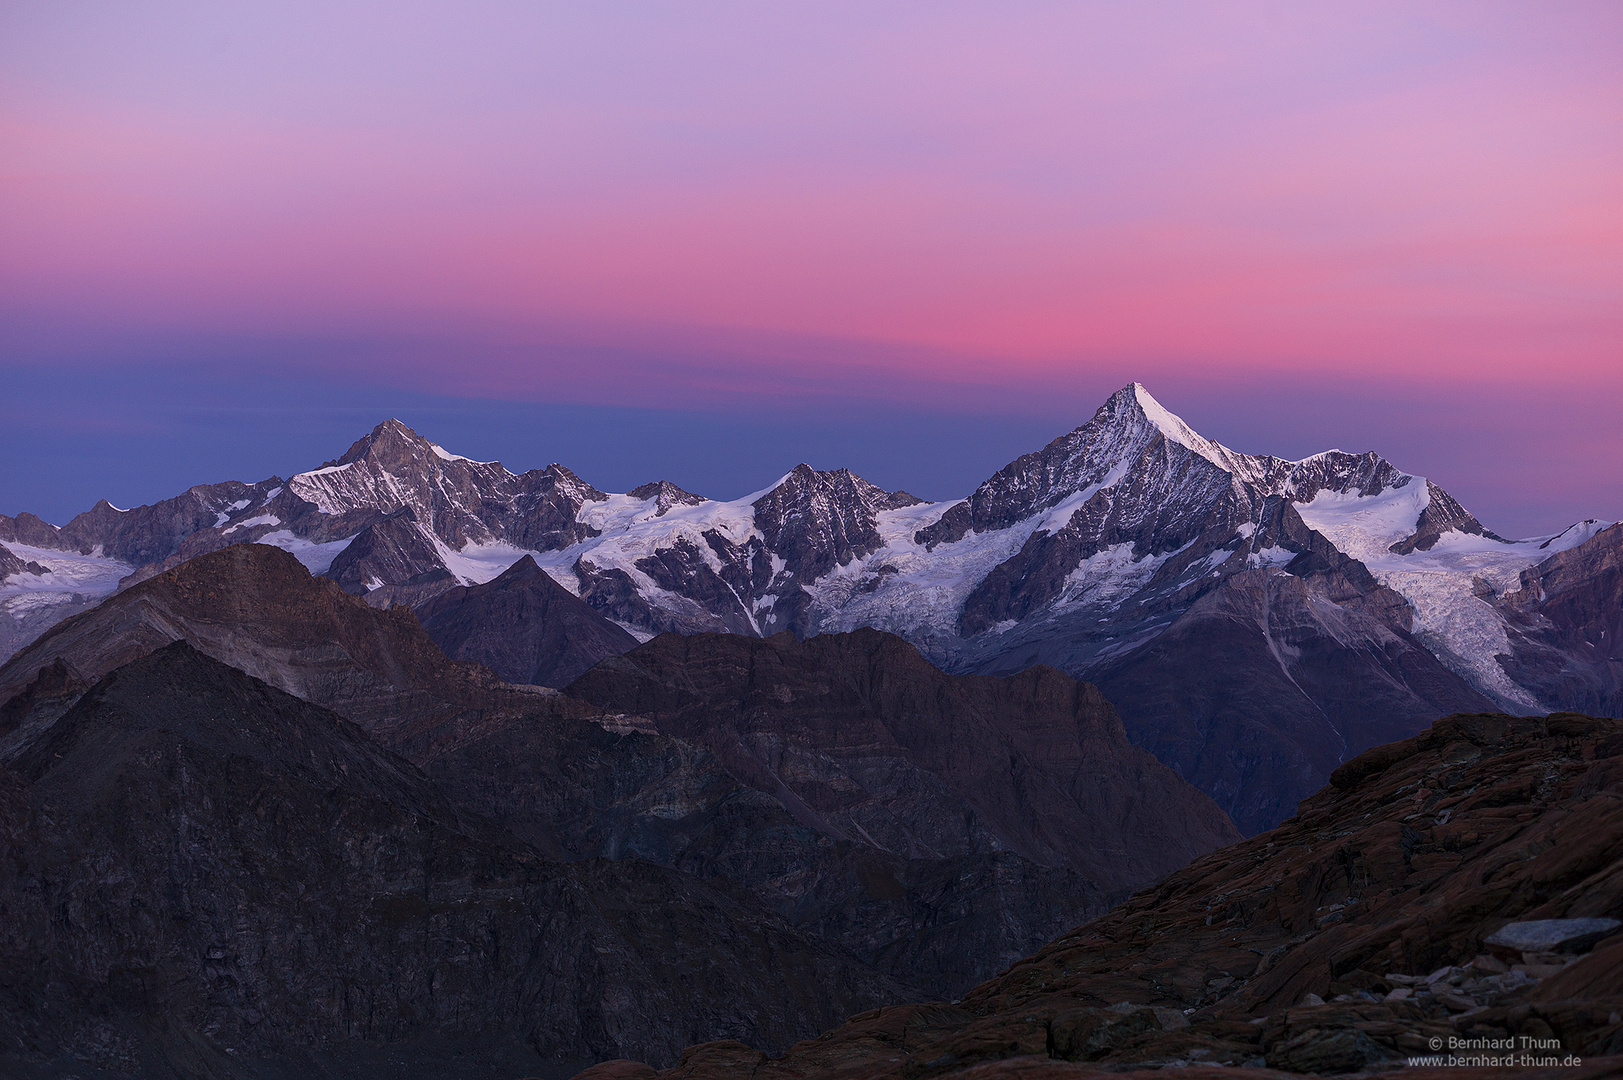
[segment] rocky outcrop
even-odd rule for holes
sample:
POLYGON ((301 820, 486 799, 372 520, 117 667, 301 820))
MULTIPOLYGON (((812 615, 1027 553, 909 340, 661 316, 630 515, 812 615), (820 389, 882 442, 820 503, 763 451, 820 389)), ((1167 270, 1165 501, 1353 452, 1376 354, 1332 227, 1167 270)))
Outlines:
POLYGON ((868 630, 799 640, 785 633, 763 640, 732 635, 662 636, 623 656, 599 665, 568 687, 568 692, 612 712, 645 716, 663 733, 707 746, 738 779, 782 801, 800 820, 831 836, 865 842, 906 857, 947 857, 1010 850, 1038 864, 1074 868, 1107 894, 1159 876, 1237 835, 1217 807, 1128 740, 1113 709, 1093 687, 1042 667, 1008 678, 946 675, 897 637, 868 630))
POLYGON ((60 530, 31 513, 22 512, 14 518, 0 513, 0 541, 10 541, 43 548, 61 548, 60 530))
POLYGON ((39 577, 47 573, 47 569, 36 562, 30 560, 26 561, 16 555, 7 548, 0 547, 0 581, 15 574, 39 577))
POLYGON ((1444 490, 1427 481, 1428 502, 1416 522, 1415 533, 1389 546, 1394 554, 1405 555, 1417 550, 1423 551, 1430 550, 1445 533, 1455 530, 1473 535, 1485 535, 1493 539, 1501 539, 1494 534, 1486 532, 1476 518, 1444 490))
POLYGON ((489 583, 468 587, 454 587, 413 609, 426 633, 450 658, 481 663, 507 682, 555 687, 565 686, 600 660, 635 649, 637 640, 558 584, 527 555, 489 583))
POLYGON ((793 930, 749 901, 692 877, 633 860, 548 863, 492 825, 457 809, 416 767, 380 749, 354 725, 176 643, 109 674, 38 740, 0 767, 0 1073, 175 1077, 474 1075, 555 1074, 604 1057, 631 1056, 675 1064, 676 1051, 698 1034, 782 1048, 851 1010, 909 996, 903 988, 793 930))
POLYGON ((56 722, 91 687, 71 670, 64 660, 58 658, 50 665, 40 670, 32 682, 0 705, 0 759, 10 758, 56 722))
POLYGON ((218 525, 232 513, 260 500, 282 482, 274 477, 253 485, 234 481, 193 487, 180 496, 130 510, 119 510, 104 499, 59 529, 26 512, 13 519, 0 519, 0 540, 16 540, 31 546, 90 554, 93 550, 134 566, 161 560, 173 554, 187 537, 218 525))
MULTIPOLYGON (((656 608, 632 585, 632 606, 625 611, 635 625, 668 625, 683 632, 721 631, 754 635, 760 627, 746 599, 755 592, 752 582, 758 577, 771 575, 770 562, 759 539, 736 544, 712 528, 695 537, 683 536, 634 562, 636 573, 664 595, 681 599, 656 608)), ((603 604, 606 613, 615 607, 599 589, 597 577, 584 557, 577 565, 583 599, 595 606, 603 604)), ((611 571, 616 588, 631 581, 620 571, 611 571)))
POLYGON ((753 503, 755 527, 762 533, 766 548, 784 560, 785 572, 808 584, 835 567, 876 550, 883 544, 876 527, 876 512, 918 504, 921 500, 905 492, 887 492, 843 469, 823 473, 801 463, 783 481, 753 503))
POLYGON ((670 482, 664 480, 641 485, 630 490, 628 496, 635 499, 656 499, 655 517, 663 516, 676 506, 697 506, 706 501, 704 497, 685 490, 670 482))
POLYGON ((754 627, 744 606, 709 567, 696 545, 689 543, 681 553, 668 552, 637 569, 646 576, 650 568, 658 574, 673 561, 688 562, 692 569, 683 575, 696 580, 703 575, 707 591, 726 594, 731 598, 719 614, 684 594, 679 602, 656 606, 649 602, 630 573, 622 567, 600 567, 588 558, 577 559, 572 569, 580 585, 580 598, 610 620, 627 625, 634 625, 650 633, 751 632, 754 627))
MULTIPOLYGON (((1518 1051, 1533 1046, 1553 1078, 1570 1060, 1623 1054, 1623 984, 1618 981, 1619 935, 1570 937, 1577 952, 1525 952, 1502 943, 1534 939, 1514 924, 1585 918, 1604 928, 1623 916, 1623 873, 1616 842, 1623 826, 1623 722, 1567 713, 1544 718, 1478 714, 1445 717, 1420 736, 1371 750, 1339 767, 1328 785, 1279 828, 1204 857, 989 981, 953 1005, 908 1006, 865 1014, 777 1059, 748 1061, 740 1049, 692 1047, 670 1078, 881 1077, 1094 1076, 1083 1064, 1116 1070, 1160 1063, 1254 1066, 1300 1073, 1377 1072, 1450 1046, 1449 1038, 1509 1040, 1518 1051)), ((1617 1058, 1593 1075, 1615 1073, 1617 1058)))

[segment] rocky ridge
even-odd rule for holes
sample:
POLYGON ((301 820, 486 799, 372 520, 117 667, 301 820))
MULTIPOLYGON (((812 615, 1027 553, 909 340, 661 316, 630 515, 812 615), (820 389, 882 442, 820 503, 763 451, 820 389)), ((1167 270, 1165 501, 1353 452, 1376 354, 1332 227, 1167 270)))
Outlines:
POLYGON ((471 664, 453 663, 434 645, 408 608, 374 609, 354 599, 332 581, 314 577, 295 558, 274 547, 249 543, 216 550, 133 586, 55 627, 0 666, 0 700, 9 699, 34 681, 40 671, 59 662, 80 682, 91 685, 115 669, 181 639, 213 658, 367 726, 438 710, 450 697, 475 703, 513 695, 489 672, 471 664))
POLYGON ((1573 702, 1583 710, 1604 715, 1623 715, 1623 523, 1600 529, 1582 544, 1553 554, 1519 576, 1517 589, 1500 597, 1499 606, 1505 617, 1510 655, 1500 662, 1517 684, 1530 687, 1539 696, 1573 702))

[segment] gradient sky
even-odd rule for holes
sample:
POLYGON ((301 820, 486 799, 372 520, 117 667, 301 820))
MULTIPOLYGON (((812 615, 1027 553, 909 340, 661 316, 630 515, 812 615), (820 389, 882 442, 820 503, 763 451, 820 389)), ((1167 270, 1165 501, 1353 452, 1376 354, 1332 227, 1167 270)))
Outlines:
POLYGON ((1111 390, 1137 379, 1203 433, 1251 453, 1375 449, 1454 492, 1493 529, 1528 536, 1623 508, 1623 4, 1595 3, 533 4, 54 2, 0 4, 0 510, 64 519, 103 495, 122 505, 164 497, 197 482, 291 473, 336 455, 377 420, 396 414, 455 451, 525 469, 559 459, 607 489, 662 475, 711 496, 736 497, 805 459, 937 498, 959 495, 1011 458, 1084 421, 1111 390))

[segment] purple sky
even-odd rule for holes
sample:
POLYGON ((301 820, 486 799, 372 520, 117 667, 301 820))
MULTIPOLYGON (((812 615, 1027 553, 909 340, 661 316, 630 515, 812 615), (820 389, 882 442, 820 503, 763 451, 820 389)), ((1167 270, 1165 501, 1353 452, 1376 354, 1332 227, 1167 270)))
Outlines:
POLYGON ((1085 420, 1111 390, 1137 379, 1205 434, 1252 453, 1374 448, 1453 491, 1493 529, 1528 535, 1623 509, 1623 7, 1614 3, 714 4, 51 4, 6 4, 0 23, 0 416, 14 435, 0 463, 0 513, 31 509, 61 520, 103 494, 121 504, 171 495, 191 483, 308 468, 393 412, 460 452, 529 467, 560 459, 607 488, 663 475, 709 494, 730 497, 808 457, 936 498, 960 494, 1012 457, 1085 420))

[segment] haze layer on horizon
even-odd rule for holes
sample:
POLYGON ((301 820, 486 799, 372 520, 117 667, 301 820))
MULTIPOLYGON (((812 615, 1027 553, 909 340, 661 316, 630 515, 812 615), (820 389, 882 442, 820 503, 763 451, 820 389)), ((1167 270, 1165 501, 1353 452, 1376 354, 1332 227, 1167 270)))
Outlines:
POLYGON ((12 444, 0 465, 0 510, 64 519, 100 497, 143 503, 200 482, 309 469, 394 413, 455 451, 528 468, 561 459, 598 486, 621 489, 659 475, 716 497, 738 496, 804 458, 936 499, 960 495, 1011 458, 1084 421, 1111 390, 1137 379, 1206 435, 1252 453, 1375 449, 1452 491, 1491 527, 1517 536, 1557 530, 1579 516, 1623 517, 1617 477, 1623 449, 1623 10, 1612 4, 699 5, 275 5, 260 9, 169 2, 133 7, 21 3, 0 12, 0 366, 12 444))

